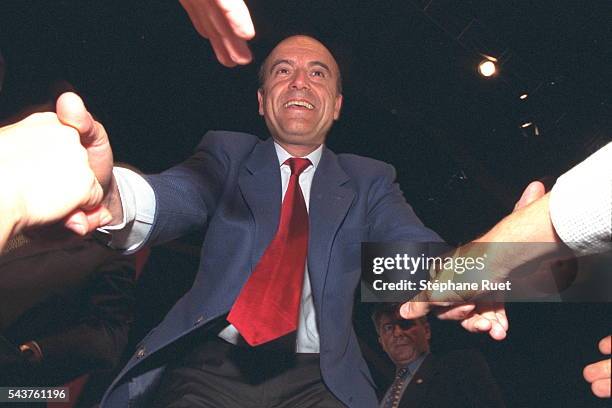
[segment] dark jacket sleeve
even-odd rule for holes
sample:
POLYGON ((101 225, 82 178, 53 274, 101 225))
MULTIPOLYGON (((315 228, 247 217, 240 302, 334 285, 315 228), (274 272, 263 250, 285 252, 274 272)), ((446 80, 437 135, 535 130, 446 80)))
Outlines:
POLYGON ((457 383, 457 393, 463 396, 464 406, 476 408, 501 408, 505 407, 501 392, 495 380, 485 359, 481 353, 474 350, 466 350, 458 352, 454 352, 446 359, 446 363, 453 366, 453 370, 456 374, 457 383))
POLYGON ((397 182, 395 169, 391 165, 377 161, 376 177, 370 185, 367 220, 371 226, 370 239, 376 241, 442 242, 442 240, 438 234, 424 225, 406 200, 397 182))
POLYGON ((183 162, 159 174, 146 176, 147 181, 153 189, 155 196, 155 215, 152 229, 146 240, 149 245, 159 244, 173 240, 191 232, 204 228, 215 211, 226 183, 231 163, 241 159, 253 148, 259 139, 252 135, 237 132, 217 131, 208 131, 192 156, 183 162))
POLYGON ((83 373, 91 371, 112 369, 117 366, 127 342, 129 329, 133 319, 134 301, 134 263, 132 258, 123 257, 114 259, 98 268, 87 287, 83 288, 82 305, 78 319, 75 323, 59 331, 49 333, 42 337, 33 339, 39 344, 44 358, 37 368, 39 380, 43 383, 61 384, 83 373))

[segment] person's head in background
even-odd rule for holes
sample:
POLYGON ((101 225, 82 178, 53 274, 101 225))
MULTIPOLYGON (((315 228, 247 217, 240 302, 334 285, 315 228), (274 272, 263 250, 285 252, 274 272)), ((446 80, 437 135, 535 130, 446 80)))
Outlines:
POLYGON ((377 308, 374 312, 372 318, 378 335, 378 339, 383 349, 398 369, 406 366, 430 350, 431 330, 426 318, 424 317, 418 319, 410 320, 403 319, 399 314, 397 305, 388 305, 377 308))

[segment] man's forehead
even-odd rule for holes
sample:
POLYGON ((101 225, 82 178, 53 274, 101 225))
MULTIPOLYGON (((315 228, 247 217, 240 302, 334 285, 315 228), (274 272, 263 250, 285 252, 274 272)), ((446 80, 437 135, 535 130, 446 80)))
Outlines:
POLYGON ((272 51, 268 57, 268 62, 272 62, 279 60, 296 61, 302 58, 308 59, 306 62, 321 62, 329 66, 337 72, 338 68, 336 61, 330 51, 321 43, 312 37, 304 36, 293 36, 287 38, 279 43, 272 51))
POLYGON ((405 320, 407 319, 402 318, 398 311, 395 313, 386 313, 380 316, 380 324, 398 324, 401 326, 422 326, 423 322, 419 319, 411 319, 405 320))
POLYGON ((380 320, 382 324, 387 323, 393 323, 402 320, 400 316, 392 313, 386 313, 382 315, 380 320))

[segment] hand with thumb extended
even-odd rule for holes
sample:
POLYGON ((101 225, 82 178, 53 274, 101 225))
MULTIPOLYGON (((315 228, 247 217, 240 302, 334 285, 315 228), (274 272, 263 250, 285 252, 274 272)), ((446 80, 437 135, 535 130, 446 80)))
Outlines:
MULTIPOLYGON (((79 133, 80 143, 86 150, 89 165, 106 196, 111 188, 113 181, 112 175, 113 161, 113 154, 107 134, 104 128, 99 122, 95 121, 93 117, 87 110, 81 98, 76 94, 70 92, 62 94, 58 99, 56 106, 57 116, 60 122, 75 129, 79 133)), ((92 207, 85 207, 76 209, 66 217, 64 223, 66 227, 78 234, 83 235, 100 226, 107 224, 113 218, 107 208, 98 206, 92 207)))
POLYGON ((81 145, 86 149, 88 158, 89 165, 93 171, 98 181, 106 193, 110 186, 112 178, 113 159, 113 155, 109 140, 105 129, 99 122, 95 121, 91 114, 87 110, 81 98, 73 93, 69 92, 63 94, 58 98, 56 108, 57 112, 57 116, 60 122, 75 129, 79 133, 81 145))
POLYGON ((533 181, 526 187, 522 194, 521 198, 515 203, 514 211, 519 210, 529 205, 544 196, 546 192, 543 183, 537 181, 533 181))
POLYGON ((0 204, 3 221, 0 226, 0 248, 8 236, 27 228, 45 225, 63 220, 67 216, 74 216, 71 229, 81 234, 109 221, 108 211, 100 207, 104 194, 102 186, 98 181, 109 184, 112 155, 104 129, 92 119, 76 95, 62 96, 58 104, 64 120, 72 125, 67 127, 55 113, 47 112, 34 114, 14 124, 0 128, 0 190, 2 194, 0 204), (75 215, 76 210, 85 212, 75 215), (90 158, 95 167, 90 167, 90 158))

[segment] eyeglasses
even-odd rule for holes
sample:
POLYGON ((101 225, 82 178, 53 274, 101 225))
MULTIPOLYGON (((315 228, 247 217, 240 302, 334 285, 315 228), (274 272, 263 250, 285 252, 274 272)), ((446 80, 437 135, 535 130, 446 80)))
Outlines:
POLYGON ((383 333, 384 332, 389 332, 393 331, 395 326, 399 326, 399 328, 403 330, 407 330, 417 325, 416 321, 412 320, 401 319, 397 319, 383 324, 381 328, 383 333))

